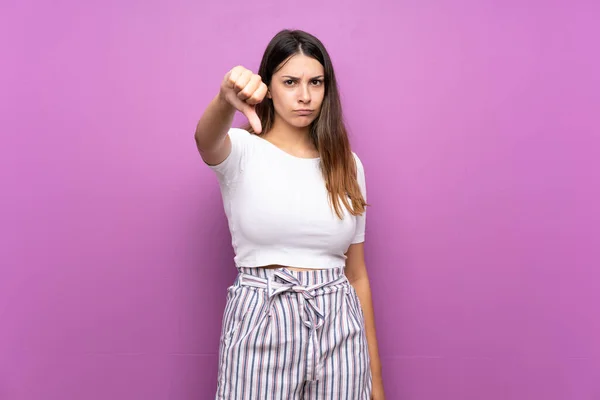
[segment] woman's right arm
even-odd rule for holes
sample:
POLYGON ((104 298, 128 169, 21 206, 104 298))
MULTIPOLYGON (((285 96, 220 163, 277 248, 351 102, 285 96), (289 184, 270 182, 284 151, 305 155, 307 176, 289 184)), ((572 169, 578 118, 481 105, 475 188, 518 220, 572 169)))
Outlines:
POLYGON ((231 126, 236 110, 233 106, 223 99, 219 93, 210 103, 203 114, 196 127, 195 135, 195 141, 200 154, 203 160, 210 165, 216 165, 222 162, 228 156, 231 151, 231 142, 227 134, 231 126))
POLYGON ((197 124, 195 134, 195 142, 202 158, 208 165, 217 165, 226 159, 231 151, 231 141, 227 133, 231 127, 236 110, 240 111, 247 117, 255 132, 261 133, 261 124, 255 110, 255 105, 262 101, 266 95, 268 90, 266 85, 262 81, 260 76, 243 67, 239 66, 234 68, 225 75, 219 93, 208 106, 197 124))

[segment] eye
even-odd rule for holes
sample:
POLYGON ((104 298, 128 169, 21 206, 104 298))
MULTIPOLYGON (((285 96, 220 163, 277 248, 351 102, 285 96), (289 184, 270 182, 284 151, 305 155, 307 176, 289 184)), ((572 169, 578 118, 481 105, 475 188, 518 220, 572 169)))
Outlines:
POLYGON ((322 85, 323 84, 323 80, 315 79, 317 80, 314 80, 312 81, 313 85, 318 86, 322 85))
POLYGON ((294 84, 294 80, 289 79, 285 81, 284 80, 284 84, 287 86, 290 86, 294 84))

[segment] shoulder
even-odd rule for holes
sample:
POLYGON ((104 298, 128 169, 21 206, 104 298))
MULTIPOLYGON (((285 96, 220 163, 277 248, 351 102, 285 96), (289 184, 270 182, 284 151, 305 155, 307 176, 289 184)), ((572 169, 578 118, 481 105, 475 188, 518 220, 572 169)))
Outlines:
POLYGON ((249 139, 251 135, 247 130, 240 128, 235 128, 233 127, 229 129, 228 133, 230 137, 232 140, 245 141, 249 139))
POLYGON ((359 156, 353 151, 352 153, 356 164, 358 174, 364 173, 364 166, 359 156))
POLYGON ((354 152, 352 152, 355 161, 356 169, 356 179, 362 194, 365 200, 366 200, 366 178, 365 173, 364 166, 359 156, 354 152))
POLYGON ((237 128, 233 127, 228 130, 228 135, 231 141, 232 147, 241 151, 245 152, 250 148, 254 146, 253 134, 246 130, 242 128, 237 128))

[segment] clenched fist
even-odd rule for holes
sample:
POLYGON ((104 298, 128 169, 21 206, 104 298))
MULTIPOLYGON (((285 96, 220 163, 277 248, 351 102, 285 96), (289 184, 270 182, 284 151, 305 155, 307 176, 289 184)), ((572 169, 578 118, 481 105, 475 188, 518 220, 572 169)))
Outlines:
POLYGON ((262 130, 261 122, 255 110, 255 105, 262 102, 268 91, 267 86, 263 83, 260 76, 241 66, 236 66, 226 74, 220 88, 220 96, 233 107, 245 115, 253 129, 255 133, 260 134, 262 130))

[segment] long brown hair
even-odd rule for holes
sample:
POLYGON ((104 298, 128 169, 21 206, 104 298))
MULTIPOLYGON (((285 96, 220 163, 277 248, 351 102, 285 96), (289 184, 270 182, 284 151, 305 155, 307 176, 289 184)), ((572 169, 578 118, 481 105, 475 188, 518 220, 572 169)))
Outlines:
MULTIPOLYGON (((338 217, 342 219, 342 204, 353 216, 362 215, 367 205, 357 181, 357 165, 351 150, 346 128, 343 119, 342 110, 337 83, 331 59, 324 46, 318 38, 301 30, 282 30, 274 36, 265 50, 259 69, 258 74, 266 85, 270 85, 273 75, 277 70, 281 63, 296 54, 302 54, 315 59, 320 62, 324 69, 325 93, 319 116, 310 126, 310 138, 320 155, 321 169, 332 206, 338 217)), ((261 121, 263 132, 267 132, 272 128, 275 116, 274 106, 270 99, 266 99, 262 102, 256 105, 256 111, 261 121)), ((249 124, 244 127, 249 133, 255 133, 249 124)))

